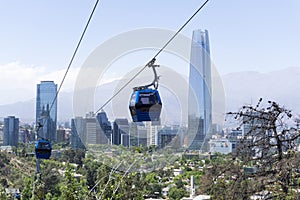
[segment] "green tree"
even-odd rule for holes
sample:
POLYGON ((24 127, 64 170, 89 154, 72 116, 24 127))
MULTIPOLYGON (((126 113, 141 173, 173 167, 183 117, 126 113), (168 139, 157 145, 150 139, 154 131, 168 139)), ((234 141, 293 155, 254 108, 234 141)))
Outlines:
POLYGON ((260 183, 255 185, 255 192, 270 191, 265 194, 266 198, 271 195, 276 198, 284 198, 292 193, 291 191, 298 189, 297 180, 300 176, 300 174, 296 169, 299 163, 299 153, 294 151, 295 146, 295 142, 299 137, 299 132, 296 128, 292 128, 288 123, 293 120, 292 117, 292 112, 275 102, 269 101, 266 107, 262 106, 262 100, 261 98, 256 106, 245 106, 237 113, 233 113, 236 117, 243 125, 248 127, 248 130, 245 135, 237 155, 241 160, 245 166, 256 166, 258 170, 254 175, 253 180, 260 183))
POLYGON ((45 187, 45 194, 51 194, 51 198, 58 197, 61 195, 59 184, 62 180, 61 175, 58 171, 58 170, 60 167, 59 163, 58 163, 55 161, 50 160, 48 161, 44 161, 44 165, 42 173, 42 177, 43 181, 47 187, 45 187))
POLYGON ((184 186, 184 181, 183 183, 182 178, 175 179, 175 182, 174 182, 177 188, 180 189, 178 188, 183 188, 184 186))
POLYGON ((300 177, 300 173, 297 169, 300 163, 300 153, 295 151, 296 140, 299 138, 299 129, 291 127, 293 119, 291 111, 286 109, 275 102, 269 101, 266 106, 262 105, 262 100, 261 98, 256 106, 249 105, 243 106, 240 111, 233 113, 228 113, 232 116, 245 128, 244 134, 239 143, 236 154, 226 156, 218 155, 216 159, 211 161, 210 165, 205 169, 205 175, 201 178, 203 191, 211 195, 215 199, 245 199, 249 199, 251 195, 260 194, 263 200, 269 198, 276 199, 288 199, 286 198, 296 199, 296 192, 299 188, 298 181, 300 177), (247 171, 248 167, 252 172, 247 171))
POLYGON ((42 180, 41 178, 41 174, 37 174, 35 179, 33 183, 32 195, 31 200, 38 200, 43 199, 45 198, 45 194, 44 192, 45 188, 45 184, 42 180))
POLYGON ((80 181, 74 177, 74 173, 72 171, 72 167, 71 169, 70 165, 67 165, 65 173, 65 177, 64 180, 61 185, 61 191, 62 195, 61 196, 62 200, 80 200, 85 198, 87 194, 87 190, 85 184, 80 181))
POLYGON ((172 187, 171 189, 170 187, 169 194, 170 195, 168 195, 171 200, 179 200, 183 198, 187 193, 184 188, 177 189, 179 188, 175 187, 172 187))
POLYGON ((71 149, 65 149, 62 154, 62 159, 64 162, 75 163, 74 161, 75 155, 76 155, 75 150, 71 149))
POLYGON ((2 178, 0 181, 0 187, 7 188, 8 186, 8 182, 6 178, 2 178))
POLYGON ((0 199, 3 200, 8 200, 9 198, 7 194, 6 193, 5 189, 2 187, 0 187, 0 199))
POLYGON ((85 157, 85 150, 83 149, 77 149, 76 148, 75 153, 74 163, 78 164, 79 167, 82 167, 83 166, 83 162, 85 157))
POLYGON ((100 162, 99 164, 96 160, 95 162, 94 158, 90 155, 85 158, 84 163, 85 176, 88 188, 93 188, 96 183, 97 179, 97 170, 100 166, 100 162))
POLYGON ((33 193, 33 180, 34 182, 33 178, 29 177, 25 177, 24 179, 24 183, 25 187, 23 189, 21 193, 22 199, 26 200, 31 198, 33 193))

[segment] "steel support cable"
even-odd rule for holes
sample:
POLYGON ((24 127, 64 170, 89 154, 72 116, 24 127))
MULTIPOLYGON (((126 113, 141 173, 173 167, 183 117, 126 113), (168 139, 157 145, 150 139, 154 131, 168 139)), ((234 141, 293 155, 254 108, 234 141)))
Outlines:
POLYGON ((80 45, 82 41, 88 27, 95 11, 98 4, 100 0, 96 0, 95 4, 91 13, 84 29, 79 40, 74 52, 71 58, 66 71, 61 82, 61 84, 60 84, 55 97, 53 101, 49 110, 49 112, 50 112, 58 96, 58 92, 59 93, 64 82, 68 72, 71 66, 76 55, 80 45))
MULTIPOLYGON (((119 182, 118 183, 118 184, 115 190, 114 190, 110 200, 112 200, 113 196, 114 195, 115 195, 119 188, 121 183, 126 175, 127 175, 132 167, 137 161, 137 160, 136 158, 133 162, 125 172, 122 176, 119 182)), ((146 159, 146 155, 142 156, 139 160, 143 159, 142 160, 146 159)), ((149 151, 148 152, 149 154, 149 151)), ((152 155, 153 157, 153 154, 152 155)))
MULTIPOLYGON (((96 1, 92 10, 92 12, 91 12, 87 22, 83 31, 80 38, 74 51, 71 58, 64 75, 54 98, 49 109, 49 115, 57 99, 59 93, 65 80, 71 66, 77 53, 82 41, 85 34, 92 18, 99 2, 101 0, 96 0, 96 1)), ((37 132, 37 136, 39 129, 46 123, 43 123, 43 125, 38 127, 37 132)))
POLYGON ((97 200, 102 199, 102 194, 103 196, 104 192, 106 189, 111 179, 113 174, 119 167, 123 162, 124 161, 126 160, 124 158, 117 166, 115 165, 110 172, 108 181, 106 183, 104 188, 101 193, 99 198, 96 197, 97 200))
POLYGON ((209 0, 206 0, 194 13, 178 30, 169 40, 157 53, 153 58, 154 59, 167 47, 170 43, 182 30, 194 17, 198 14, 203 7, 207 4, 209 0))
POLYGON ((142 68, 126 83, 110 98, 94 113, 96 114, 101 110, 114 98, 126 87, 143 71, 151 64, 155 62, 156 58, 171 42, 182 30, 199 12, 208 2, 210 0, 206 0, 194 13, 178 30, 166 43, 154 56, 146 65, 142 68))
MULTIPOLYGON (((112 175, 119 167, 126 159, 125 157, 119 164, 115 164, 112 168, 112 169, 109 174, 108 177, 109 175, 109 179, 106 184, 104 188, 99 197, 99 198, 96 197, 97 200, 101 200, 102 198, 102 196, 108 185, 110 181, 112 175)), ((123 180, 123 179, 129 171, 134 164, 135 164, 137 160, 135 159, 133 162, 125 172, 121 178, 120 182, 121 181, 123 180)), ((116 193, 119 187, 120 183, 119 181, 117 188, 117 189, 114 190, 114 194, 116 193)), ((143 158, 146 158, 146 156, 143 156, 143 158)))
POLYGON ((145 69, 148 65, 148 64, 146 65, 135 74, 128 82, 124 85, 110 98, 94 113, 96 114, 101 110, 114 98, 126 87, 127 87, 127 85, 133 81, 141 72, 145 70, 145 69))
POLYGON ((120 185, 123 179, 128 173, 131 168, 135 163, 137 160, 134 160, 134 161, 125 172, 118 183, 116 188, 113 192, 112 196, 111 196, 110 200, 112 200, 113 197, 116 193, 119 188, 120 185))
MULTIPOLYGON (((109 174, 110 175, 107 175, 101 178, 92 188, 89 192, 85 199, 86 200, 90 194, 102 180, 108 176, 111 176, 114 171, 117 170, 117 169, 121 164, 124 160, 121 161, 121 162, 114 165, 111 170, 109 174)), ((96 199, 98 199, 96 195, 95 194, 96 199)))
MULTIPOLYGON (((101 178, 92 188, 88 193, 85 199, 86 200, 89 196, 91 192, 94 191, 94 190, 101 181, 108 176, 105 176, 101 178)), ((96 196, 96 195, 95 195, 96 196)), ((97 198, 97 197, 96 198, 97 198)))

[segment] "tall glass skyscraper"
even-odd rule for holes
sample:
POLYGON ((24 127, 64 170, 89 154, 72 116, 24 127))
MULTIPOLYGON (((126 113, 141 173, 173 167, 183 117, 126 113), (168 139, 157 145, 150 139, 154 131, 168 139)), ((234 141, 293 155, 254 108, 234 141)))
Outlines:
POLYGON ((189 149, 201 149, 206 135, 209 133, 212 122, 212 102, 211 69, 210 49, 208 31, 206 30, 194 30, 193 32, 191 48, 190 62, 189 81, 188 113, 188 143, 189 149))
POLYGON ((129 142, 129 124, 127 119, 125 118, 116 118, 113 124, 113 131, 112 144, 117 145, 122 145, 127 147, 130 145, 129 142))
POLYGON ((6 118, 4 118, 3 138, 3 145, 6 146, 18 146, 19 130, 19 119, 14 117, 15 116, 10 116, 6 118))
POLYGON ((98 122, 100 126, 100 131, 98 135, 99 139, 99 143, 102 144, 111 144, 112 132, 112 127, 110 122, 107 117, 106 112, 102 111, 98 113, 96 117, 98 122))
POLYGON ((76 117, 73 119, 71 119, 71 148, 74 149, 84 149, 85 147, 85 143, 86 139, 85 130, 86 129, 85 124, 83 117, 76 117))
POLYGON ((52 103, 56 95, 57 89, 57 85, 52 81, 41 81, 41 83, 37 85, 36 111, 36 125, 40 124, 44 126, 39 129, 39 130, 38 134, 45 139, 56 142, 56 135, 57 113, 57 101, 56 99, 52 106, 52 103))

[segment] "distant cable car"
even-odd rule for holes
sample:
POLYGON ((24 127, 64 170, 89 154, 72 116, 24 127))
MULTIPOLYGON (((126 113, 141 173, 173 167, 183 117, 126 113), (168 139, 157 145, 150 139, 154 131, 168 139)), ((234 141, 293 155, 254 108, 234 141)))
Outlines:
POLYGON ((162 103, 158 90, 157 91, 158 85, 158 77, 155 68, 156 67, 160 66, 158 65, 154 65, 155 59, 153 59, 147 66, 152 67, 154 74, 154 79, 152 83, 148 85, 144 86, 141 86, 133 88, 133 92, 129 103, 129 107, 130 113, 132 117, 133 122, 152 121, 159 121, 160 119, 160 115, 162 107, 162 103), (154 89, 149 88, 153 85, 154 89))
POLYGON ((39 159, 49 159, 51 155, 52 147, 51 143, 50 142, 50 141, 42 139, 41 139, 39 140, 38 140, 36 144, 35 149, 36 158, 39 159))

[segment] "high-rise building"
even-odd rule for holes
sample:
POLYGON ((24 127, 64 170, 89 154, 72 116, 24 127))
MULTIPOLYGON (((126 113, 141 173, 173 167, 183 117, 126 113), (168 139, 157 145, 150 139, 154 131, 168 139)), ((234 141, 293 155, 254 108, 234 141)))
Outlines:
POLYGON ((61 143, 66 141, 66 138, 65 140, 66 136, 66 130, 64 129, 58 129, 57 132, 57 143, 61 143))
POLYGON ((134 146, 138 147, 141 146, 146 147, 147 145, 147 127, 141 122, 138 123, 134 122, 130 124, 130 146, 134 146))
POLYGON ((76 146, 82 146, 81 143, 85 145, 85 146, 91 144, 111 144, 112 126, 111 128, 110 122, 109 122, 105 112, 101 112, 97 114, 97 116, 96 117, 94 112, 91 112, 87 113, 85 118, 81 117, 77 117, 71 121, 71 144, 72 148, 79 148, 76 146))
POLYGON ((98 113, 96 118, 100 126, 99 135, 98 133, 99 143, 102 144, 111 144, 112 127, 110 122, 107 117, 106 113, 103 111, 102 111, 98 113))
POLYGON ((172 125, 174 126, 166 126, 159 131, 158 134, 158 147, 161 148, 169 147, 174 149, 178 149, 182 147, 182 137, 184 129, 179 127, 180 126, 176 126, 172 125))
POLYGON ((87 114, 85 120, 85 130, 86 140, 86 144, 97 144, 97 127, 99 130, 99 125, 95 117, 95 114, 92 112, 91 112, 87 114))
POLYGON ((19 134, 19 119, 14 117, 15 116, 10 116, 6 118, 4 118, 3 138, 3 145, 6 146, 18 146, 19 134))
POLYGON ((85 148, 85 125, 83 117, 76 117, 76 118, 71 120, 71 146, 74 150, 75 149, 85 148))
POLYGON ((189 82, 188 111, 188 143, 189 149, 200 150, 204 141, 210 130, 212 122, 212 102, 211 69, 210 49, 208 31, 206 30, 195 30, 194 29, 192 39, 190 61, 189 82))
POLYGON ((41 81, 41 83, 37 85, 36 109, 36 122, 37 126, 42 125, 38 132, 38 136, 48 140, 56 142, 56 135, 57 113, 57 100, 54 101, 57 91, 57 85, 52 81, 41 81))
POLYGON ((29 139, 30 134, 28 129, 23 129, 19 130, 19 142, 24 143, 26 143, 30 141, 30 137, 29 139))
POLYGON ((151 145, 158 146, 158 133, 162 128, 162 126, 160 125, 153 125, 153 123, 151 122, 145 122, 147 130, 147 146, 153 146, 151 145))
POLYGON ((129 124, 127 119, 125 117, 124 119, 118 118, 117 120, 116 118, 113 124, 113 140, 112 144, 118 145, 129 146, 130 146, 129 133, 129 124))

